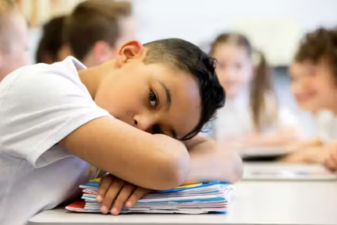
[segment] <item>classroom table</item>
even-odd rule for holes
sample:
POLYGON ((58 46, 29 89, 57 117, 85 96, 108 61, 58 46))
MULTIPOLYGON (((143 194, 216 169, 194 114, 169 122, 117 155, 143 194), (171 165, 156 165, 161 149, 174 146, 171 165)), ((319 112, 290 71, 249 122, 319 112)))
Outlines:
POLYGON ((180 224, 189 225, 196 224, 200 225, 223 224, 237 224, 254 225, 258 224, 285 225, 328 225, 337 224, 337 181, 330 181, 251 181, 242 181, 235 185, 235 195, 228 214, 226 215, 161 215, 125 215, 117 216, 94 214, 69 213, 62 209, 46 211, 30 219, 29 225, 77 225, 81 224, 90 225, 98 224, 129 225, 167 225, 180 224))
POLYGON ((244 173, 243 180, 245 181, 249 180, 254 181, 260 181, 264 180, 273 181, 308 181, 337 181, 337 173, 331 173, 325 168, 319 165, 305 165, 285 163, 245 163, 244 168, 244 173))

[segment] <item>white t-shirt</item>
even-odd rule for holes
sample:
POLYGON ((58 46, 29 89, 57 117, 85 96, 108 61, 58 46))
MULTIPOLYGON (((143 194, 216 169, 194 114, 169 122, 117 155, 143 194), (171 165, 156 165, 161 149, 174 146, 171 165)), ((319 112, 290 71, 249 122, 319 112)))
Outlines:
MULTIPOLYGON (((224 107, 218 110, 216 119, 213 124, 216 138, 219 142, 228 138, 239 137, 245 135, 250 134, 254 132, 254 125, 252 115, 249 106, 249 93, 243 92, 234 99, 227 99, 224 107)), ((293 115, 291 111, 284 107, 279 107, 277 113, 278 111, 278 116, 275 126, 267 127, 264 132, 271 132, 276 129, 290 127, 298 128, 298 123, 297 118, 293 115)), ((267 107, 272 108, 272 104, 269 104, 267 100, 267 107)))
POLYGON ((105 116, 110 116, 108 112, 98 107, 92 99, 86 87, 81 83, 77 71, 86 67, 72 57, 68 57, 64 61, 50 65, 40 64, 21 68, 6 77, 0 84, 0 169, 1 173, 0 180, 0 225, 21 225, 26 224, 28 219, 41 211, 54 208, 78 192, 78 185, 87 181, 90 177, 88 164, 56 144, 77 128, 94 119, 105 116))

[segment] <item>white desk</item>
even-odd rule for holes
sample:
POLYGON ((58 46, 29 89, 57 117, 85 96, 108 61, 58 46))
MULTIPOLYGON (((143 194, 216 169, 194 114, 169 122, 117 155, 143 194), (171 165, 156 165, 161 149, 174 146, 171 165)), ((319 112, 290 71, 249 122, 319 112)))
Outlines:
POLYGON ((199 224, 229 224, 262 225, 266 224, 277 225, 328 225, 337 224, 337 182, 332 181, 320 182, 314 181, 310 182, 278 181, 262 181, 258 182, 254 181, 245 181, 236 185, 235 196, 231 206, 228 215, 127 215, 123 215, 115 217, 110 215, 88 214, 83 214, 69 213, 62 209, 47 211, 36 216, 31 219, 29 225, 92 225, 96 224, 131 225, 147 225, 156 224, 161 225, 182 224, 186 225, 199 224))
POLYGON ((315 181, 319 182, 330 181, 330 182, 335 181, 337 182, 337 174, 333 174, 331 173, 323 167, 318 165, 306 165, 283 163, 246 163, 244 167, 244 175, 243 180, 258 181, 266 180, 269 181, 315 181))

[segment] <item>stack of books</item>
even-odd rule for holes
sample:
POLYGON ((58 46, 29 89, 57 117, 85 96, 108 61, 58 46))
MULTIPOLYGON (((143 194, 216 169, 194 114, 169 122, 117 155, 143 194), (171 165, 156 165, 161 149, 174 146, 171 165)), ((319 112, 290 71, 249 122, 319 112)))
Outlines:
MULTIPOLYGON (((121 213, 160 213, 167 214, 171 213, 188 214, 220 213, 226 213, 233 192, 233 188, 231 184, 214 181, 216 182, 203 183, 181 186, 173 189, 161 191, 154 191, 146 195, 141 199, 131 208, 123 208, 121 213)), ((80 186, 83 190, 82 200, 74 202, 65 208, 70 211, 83 212, 100 213, 101 203, 96 201, 96 197, 99 186, 99 182, 91 182, 80 186)))

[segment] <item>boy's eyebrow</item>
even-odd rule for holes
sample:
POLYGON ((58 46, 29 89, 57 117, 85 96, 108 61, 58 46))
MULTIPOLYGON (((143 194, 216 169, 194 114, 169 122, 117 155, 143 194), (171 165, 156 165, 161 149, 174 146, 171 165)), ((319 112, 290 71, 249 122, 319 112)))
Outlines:
POLYGON ((171 106, 171 95, 170 91, 167 87, 166 85, 159 81, 160 85, 161 84, 165 91, 167 100, 166 103, 167 111, 171 106))

